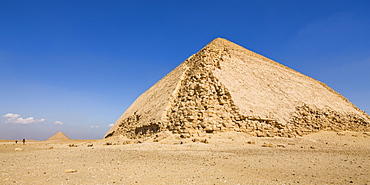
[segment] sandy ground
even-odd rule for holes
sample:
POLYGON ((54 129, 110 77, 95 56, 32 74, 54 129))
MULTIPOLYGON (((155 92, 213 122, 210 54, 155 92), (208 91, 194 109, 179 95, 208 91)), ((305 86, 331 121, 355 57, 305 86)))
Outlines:
POLYGON ((207 135, 203 138, 209 143, 193 142, 189 139, 165 139, 159 142, 150 142, 151 140, 137 144, 111 143, 116 145, 105 145, 107 141, 99 140, 84 141, 74 140, 59 142, 28 142, 24 145, 20 143, 16 144, 12 141, 0 141, 0 184, 95 184, 326 184, 370 184, 370 133, 342 132, 322 132, 298 138, 259 138, 240 133, 233 132, 216 135, 207 135), (70 143, 78 147, 69 147, 70 143), (89 143, 94 145, 88 148, 89 143))

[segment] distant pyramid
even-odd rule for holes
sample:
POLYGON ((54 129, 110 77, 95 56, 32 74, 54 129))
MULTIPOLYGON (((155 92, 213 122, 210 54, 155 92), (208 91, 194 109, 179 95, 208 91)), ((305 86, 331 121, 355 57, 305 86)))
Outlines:
POLYGON ((195 136, 201 132, 210 133, 228 131, 238 131, 258 136, 271 136, 293 137, 323 130, 342 131, 346 130, 359 131, 369 130, 370 124, 370 117, 338 93, 324 84, 278 63, 224 39, 218 38, 190 57, 140 96, 135 101, 116 122, 108 132, 105 137, 122 135, 131 138, 138 138, 159 134, 164 131, 170 131, 185 137, 195 136))
POLYGON ((57 140, 59 141, 70 140, 64 133, 60 132, 57 133, 49 138, 49 139, 46 140, 48 141, 57 141, 57 140))

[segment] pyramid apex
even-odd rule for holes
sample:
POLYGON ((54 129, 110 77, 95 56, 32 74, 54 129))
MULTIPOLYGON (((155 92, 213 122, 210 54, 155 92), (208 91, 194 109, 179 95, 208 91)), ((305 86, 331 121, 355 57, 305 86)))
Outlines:
POLYGON ((225 48, 234 48, 245 49, 245 48, 235 43, 224 38, 218 37, 214 39, 209 43, 208 43, 206 47, 217 48, 223 47, 223 48, 227 47, 225 48))
POLYGON ((218 37, 216 38, 211 42, 227 41, 228 40, 220 37, 218 37))
POLYGON ((218 37, 214 39, 209 43, 212 44, 210 43, 217 44, 221 44, 230 43, 234 43, 224 38, 218 37))

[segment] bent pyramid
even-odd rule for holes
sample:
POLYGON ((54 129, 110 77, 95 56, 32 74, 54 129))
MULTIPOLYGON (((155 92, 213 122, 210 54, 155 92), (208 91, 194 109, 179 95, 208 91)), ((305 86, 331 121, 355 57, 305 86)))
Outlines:
POLYGON ((60 132, 57 133, 46 140, 49 141, 62 141, 69 140, 71 139, 67 137, 64 133, 60 132))
POLYGON ((200 132, 210 133, 228 131, 237 131, 259 136, 273 136, 292 137, 322 130, 342 131, 347 130, 358 131, 369 130, 370 117, 338 93, 324 84, 278 63, 224 39, 217 38, 182 63, 140 96, 135 101, 123 114, 108 132, 104 138, 121 135, 131 138, 140 138, 159 134, 164 131, 170 131, 183 137, 191 137, 200 132))

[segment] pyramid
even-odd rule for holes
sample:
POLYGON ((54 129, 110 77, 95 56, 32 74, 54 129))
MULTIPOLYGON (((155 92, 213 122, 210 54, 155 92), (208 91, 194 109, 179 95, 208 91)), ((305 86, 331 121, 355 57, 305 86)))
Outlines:
POLYGON ((57 133, 46 140, 49 141, 62 141, 69 140, 71 139, 67 137, 64 133, 60 132, 57 133))
POLYGON ((169 131, 182 137, 191 137, 201 133, 210 133, 230 131, 244 132, 253 136, 266 137, 278 136, 283 137, 294 137, 323 130, 334 131, 365 131, 370 129, 370 117, 341 95, 323 83, 316 80, 222 38, 216 38, 197 53, 191 56, 136 99, 133 103, 114 124, 105 137, 118 136, 124 136, 128 138, 137 138, 157 136, 165 131, 169 131))

